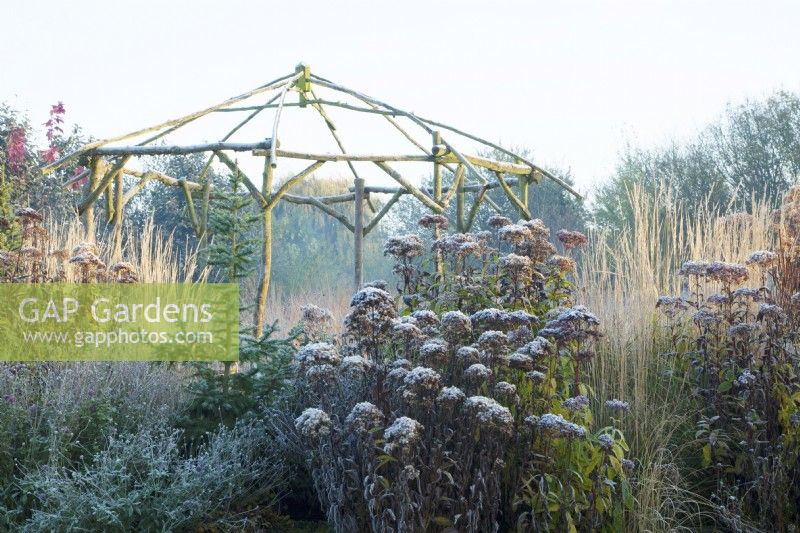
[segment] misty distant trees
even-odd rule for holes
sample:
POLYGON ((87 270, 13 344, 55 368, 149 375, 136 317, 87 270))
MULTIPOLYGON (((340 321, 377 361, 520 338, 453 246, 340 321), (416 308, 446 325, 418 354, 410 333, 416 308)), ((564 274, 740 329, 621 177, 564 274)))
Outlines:
POLYGON ((592 220, 599 225, 619 228, 632 221, 627 192, 634 183, 651 192, 664 183, 673 189, 674 197, 688 208, 699 205, 707 205, 722 212, 747 209, 753 198, 775 204, 788 188, 798 183, 800 172, 800 99, 797 94, 780 91, 763 100, 748 100, 742 104, 728 107, 721 118, 704 129, 691 141, 650 149, 628 146, 622 155, 612 178, 596 191, 592 220))

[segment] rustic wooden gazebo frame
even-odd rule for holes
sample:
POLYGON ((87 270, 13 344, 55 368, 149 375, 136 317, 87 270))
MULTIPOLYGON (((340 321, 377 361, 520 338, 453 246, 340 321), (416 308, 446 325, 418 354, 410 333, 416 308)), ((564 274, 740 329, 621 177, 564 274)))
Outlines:
POLYGON ((363 238, 373 229, 403 195, 411 195, 433 212, 441 215, 454 199, 456 210, 454 225, 458 231, 469 231, 479 207, 485 202, 499 212, 500 208, 486 193, 500 187, 524 219, 532 218, 528 208, 528 186, 546 177, 576 196, 581 196, 565 182, 526 159, 496 144, 448 125, 423 118, 312 74, 308 66, 300 63, 292 73, 206 109, 127 134, 90 143, 44 168, 50 172, 79 157, 87 158, 89 168, 64 184, 69 187, 86 180, 78 208, 88 237, 93 239, 96 228, 94 208, 97 202, 105 201, 108 221, 114 228, 114 255, 121 253, 121 234, 125 207, 150 180, 183 190, 192 227, 202 243, 208 238, 207 219, 213 188, 205 177, 215 159, 242 177, 245 185, 261 209, 263 232, 262 261, 263 267, 254 319, 258 336, 263 331, 272 260, 272 210, 281 200, 296 204, 311 205, 337 220, 354 235, 354 283, 358 288, 363 282, 363 238), (334 107, 354 112, 380 115, 415 147, 416 154, 352 154, 347 151, 325 107, 334 107), (283 150, 278 140, 282 109, 291 106, 314 109, 324 121, 341 153, 311 153, 283 150), (184 126, 212 113, 247 113, 244 119, 215 143, 188 145, 153 144, 184 126), (353 186, 347 194, 317 197, 290 194, 290 190, 327 162, 346 162, 353 176, 353 186), (125 167, 133 157, 160 155, 186 155, 198 153, 210 154, 196 181, 181 180, 152 170, 143 171, 125 167), (228 142, 235 133, 266 109, 275 109, 270 138, 248 143, 228 142), (433 173, 432 188, 418 187, 392 165, 403 162, 431 162, 433 173), (462 153, 442 131, 457 138, 470 140, 514 158, 513 163, 462 153), (246 175, 228 152, 248 152, 264 158, 261 189, 246 175), (397 183, 398 187, 368 186, 355 167, 355 162, 372 162, 397 183), (274 192, 274 171, 280 158, 311 161, 306 168, 286 181, 274 192), (321 87, 346 96, 358 104, 318 98, 315 87, 321 87), (397 119, 405 119, 429 136, 429 144, 418 141, 397 119), (330 206, 353 201, 355 217, 352 221, 330 206), (377 210, 370 194, 390 194, 388 201, 377 210), (251 98, 271 94, 265 103, 256 105, 237 105, 251 98), (144 135, 150 135, 136 145, 122 146, 115 144, 144 135), (135 177, 139 180, 125 191, 124 175, 135 177), (491 170, 497 179, 487 180, 478 168, 491 170), (298 94, 297 102, 286 101, 290 91, 298 94), (472 204, 467 211, 466 193, 473 194, 472 204), (202 196, 200 210, 196 208, 194 194, 202 196), (373 214, 365 221, 365 205, 373 214))

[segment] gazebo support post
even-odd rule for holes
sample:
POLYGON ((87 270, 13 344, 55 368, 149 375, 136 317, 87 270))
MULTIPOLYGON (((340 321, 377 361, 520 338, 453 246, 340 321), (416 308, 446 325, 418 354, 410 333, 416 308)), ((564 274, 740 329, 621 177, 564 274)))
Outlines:
POLYGON ((364 190, 365 180, 357 177, 354 180, 355 203, 354 208, 355 213, 354 220, 354 289, 358 290, 363 283, 363 250, 364 228, 364 190))
MULTIPOLYGON (((434 199, 437 203, 442 204, 442 166, 438 162, 434 162, 433 169, 433 185, 434 199)), ((441 251, 437 247, 434 258, 435 266, 435 271, 440 278, 444 275, 444 266, 441 251)), ((441 144, 442 138, 439 131, 434 131, 432 135, 432 145, 435 146, 441 144)), ((441 237, 441 230, 437 224, 434 229, 434 239, 438 241, 441 237)))
POLYGON ((113 189, 114 199, 113 235, 112 259, 116 261, 121 259, 122 255, 122 229, 124 213, 123 194, 124 196, 124 178, 122 169, 120 168, 115 177, 114 190, 113 189))
MULTIPOLYGON (((96 188, 100 180, 100 174, 103 170, 102 159, 98 156, 92 156, 90 163, 90 174, 84 187, 84 199, 88 198, 93 190, 96 188)), ((94 242, 96 233, 96 226, 94 208, 92 203, 84 212, 82 217, 85 231, 85 236, 87 241, 94 242)))
MULTIPOLYGON (((259 285, 257 304, 255 312, 255 333, 257 339, 263 335, 271 273, 273 232, 272 231, 272 209, 262 204, 262 224, 263 230, 262 261, 263 269, 259 285)), ((262 197, 268 199, 271 194, 273 179, 273 169, 270 157, 265 157, 262 191, 262 197)))

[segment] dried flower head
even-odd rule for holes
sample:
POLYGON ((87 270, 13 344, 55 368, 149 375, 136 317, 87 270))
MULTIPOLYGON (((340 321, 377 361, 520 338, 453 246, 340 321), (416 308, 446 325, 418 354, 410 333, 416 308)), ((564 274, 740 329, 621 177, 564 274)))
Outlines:
POLYGON ((554 268, 560 272, 565 274, 572 273, 576 272, 577 268, 576 262, 573 258, 561 255, 554 255, 547 259, 547 264, 554 268))
POLYGON ((629 409, 629 403, 618 399, 610 399, 605 402, 605 407, 613 411, 622 413, 623 412, 627 412, 629 409))
POLYGON ((535 370, 526 373, 526 377, 537 383, 543 383, 546 378, 546 374, 540 371, 535 370))
POLYGON ((519 352, 529 356, 535 360, 549 354, 553 348, 553 344, 548 340, 545 337, 537 336, 534 340, 520 348, 519 352))
POLYGON ((728 305, 733 301, 733 297, 723 293, 716 293, 711 295, 706 298, 706 303, 713 305, 721 306, 728 305))
POLYGON ((558 239, 564 246, 565 250, 569 251, 570 250, 584 245, 588 243, 588 238, 581 232, 562 229, 555 233, 558 239))
POLYGON ((479 353, 478 349, 472 346, 463 346, 457 350, 455 355, 456 361, 463 366, 468 366, 472 364, 477 363, 480 361, 479 353))
POLYGON ((534 337, 533 331, 528 326, 522 326, 510 331, 507 335, 509 345, 514 348, 519 348, 532 341, 534 337))
POLYGON ((589 338, 596 338, 601 336, 598 330, 599 319, 585 307, 581 305, 576 305, 561 312, 556 319, 549 321, 539 333, 542 337, 552 337, 560 342, 572 340, 581 340, 589 338))
POLYGON ((770 251, 762 250, 753 252, 749 255, 745 262, 748 265, 756 265, 764 268, 768 268, 772 266, 777 262, 778 258, 777 254, 770 251))
POLYGON ((379 289, 385 291, 388 289, 388 283, 384 280, 378 279, 365 283, 362 288, 372 288, 379 289))
POLYGON ((607 452, 611 452, 613 448, 614 442, 613 438, 608 434, 604 433, 598 436, 598 443, 601 448, 607 452))
POLYGON ((424 243, 418 235, 409 235, 391 237, 387 240, 384 246, 384 255, 391 255, 395 257, 408 259, 420 256, 424 251, 424 243))
POLYGON ((418 327, 424 329, 438 326, 440 321, 438 317, 435 312, 428 310, 417 310, 412 313, 411 317, 415 319, 417 322, 418 327))
POLYGON ((312 304, 308 304, 301 306, 301 320, 308 325, 321 326, 329 323, 333 321, 333 316, 330 310, 312 304))
POLYGON ((534 362, 533 358, 526 354, 519 352, 515 352, 508 357, 506 361, 510 368, 519 370, 528 371, 532 370, 534 366, 534 362))
POLYGON ((786 313, 780 306, 773 304, 768 304, 762 303, 759 307, 759 311, 757 315, 757 320, 768 320, 780 322, 786 319, 786 313))
POLYGON ((43 217, 35 210, 29 207, 25 207, 19 209, 14 212, 15 217, 22 219, 24 225, 41 222, 43 221, 43 217))
POLYGON ((574 412, 583 411, 589 407, 589 399, 583 395, 579 395, 574 397, 566 399, 561 404, 561 406, 570 411, 574 412))
POLYGON ((396 389, 397 388, 402 386, 404 382, 405 378, 409 372, 408 368, 401 367, 397 367, 390 370, 386 375, 386 380, 390 386, 396 389))
POLYGON ((341 360, 341 356, 333 345, 325 342, 309 343, 301 348, 295 356, 295 362, 302 371, 311 366, 323 364, 337 365, 341 360))
POLYGON ((493 391, 495 397, 500 400, 510 403, 519 403, 519 398, 517 394, 517 388, 514 384, 504 381, 500 381, 495 384, 493 391))
POLYGON ((505 226, 511 225, 513 224, 512 220, 507 217, 500 215, 496 214, 491 216, 487 219, 487 223, 490 227, 495 228, 501 228, 505 226))
POLYGON ((344 321, 346 332, 358 340, 359 344, 371 349, 377 349, 377 345, 383 342, 390 330, 397 315, 395 304, 389 293, 381 289, 373 287, 364 287, 355 294, 351 301, 351 308, 344 321))
POLYGON ((138 281, 138 275, 135 268, 131 262, 118 262, 112 265, 109 269, 110 273, 116 276, 116 281, 123 283, 134 283, 138 281))
POLYGON ((533 266, 531 258, 510 253, 500 259, 500 266, 511 275, 526 278, 531 278, 533 266))
POLYGON ((84 253, 88 252, 98 256, 100 255, 99 249, 96 244, 88 242, 81 242, 75 246, 72 250, 72 256, 77 256, 84 253))
POLYGON ((313 440, 317 440, 330 434, 332 424, 330 416, 325 412, 316 408, 306 408, 295 420, 295 427, 300 434, 309 439, 313 440))
POLYGON ((657 300, 656 304, 656 308, 663 308, 669 311, 679 311, 688 309, 688 303, 683 298, 674 296, 660 296, 657 300))
POLYGON ((511 244, 519 244, 526 240, 531 239, 533 236, 529 228, 516 224, 512 224, 510 225, 505 225, 499 229, 498 234, 500 240, 508 242, 511 244))
POLYGON ((550 237, 550 230, 541 219, 534 219, 530 220, 521 220, 516 223, 527 228, 531 233, 533 238, 537 240, 548 240, 550 237))
POLYGON ((447 406, 451 408, 463 402, 466 397, 464 392, 460 388, 453 386, 449 386, 441 389, 436 399, 437 403, 447 406))
POLYGON ((348 415, 345 420, 345 424, 349 429, 358 433, 365 433, 377 428, 382 427, 385 419, 383 412, 376 406, 369 402, 361 402, 356 404, 348 415))
POLYGON ((18 253, 21 258, 26 261, 34 261, 42 258, 43 254, 41 250, 35 247, 26 245, 21 247, 18 253))
POLYGON ((448 354, 448 345, 443 339, 430 339, 423 344, 420 348, 420 359, 427 364, 434 366, 439 366, 443 365, 447 362, 448 354))
POLYGON ((403 342, 408 342, 408 343, 421 338, 425 335, 423 333, 416 324, 416 320, 412 319, 413 321, 403 320, 411 317, 402 317, 402 319, 394 319, 392 322, 392 337, 403 342))
POLYGON ((424 401, 433 399, 440 389, 441 378, 440 374, 430 368, 418 366, 407 373, 404 379, 404 385, 403 396, 405 400, 410 402, 419 401, 424 401))
POLYGON ((314 387, 318 391, 331 385, 336 381, 336 369, 331 364, 317 364, 313 366, 306 367, 304 375, 306 382, 314 387))
POLYGON ((685 262, 681 267, 678 272, 681 276, 693 276, 702 277, 706 275, 709 264, 707 261, 699 261, 691 260, 685 262))
POLYGON ((462 258, 466 252, 462 251, 462 247, 466 244, 480 244, 478 240, 474 235, 462 233, 454 233, 456 234, 446 235, 434 242, 432 249, 435 251, 439 251, 447 255, 452 255, 456 256, 461 254, 462 258))
POLYGON ((492 361, 504 355, 506 352, 508 344, 508 338, 502 331, 487 331, 481 334, 476 344, 482 354, 487 360, 492 361))
POLYGON ((433 229, 437 229, 444 230, 448 228, 448 221, 446 217, 442 215, 434 214, 428 214, 419 219, 418 224, 422 227, 433 230, 433 229))
POLYGON ((706 268, 706 276, 711 279, 726 284, 737 284, 747 280, 749 275, 746 267, 742 265, 733 263, 728 263, 720 261, 714 261, 706 268))
POLYGON ((586 437, 587 433, 586 428, 577 424, 567 421, 560 414, 546 413, 536 420, 536 426, 543 434, 552 438, 560 437, 573 438, 577 438, 581 439, 586 437))
POLYGON ((476 417, 482 428, 491 429, 495 429, 503 433, 510 435, 513 431, 514 420, 510 411, 493 399, 482 396, 471 396, 465 400, 465 408, 476 417))
POLYGON ((754 302, 758 302, 764 300, 764 294, 762 290, 747 287, 743 287, 735 290, 731 292, 733 299, 749 299, 754 302))
POLYGON ((474 329, 479 330, 499 330, 505 328, 508 323, 508 312, 495 308, 487 308, 473 313, 470 317, 474 329))
POLYGON ((714 312, 710 311, 706 309, 701 309, 691 316, 693 320, 698 327, 706 327, 715 325, 719 323, 721 319, 720 315, 714 312))
POLYGON ((752 373, 749 369, 745 369, 742 373, 735 381, 736 385, 741 387, 745 387, 756 382, 757 380, 757 375, 752 373))
POLYGON ((749 323, 740 323, 734 325, 729 328, 728 332, 730 337, 737 338, 747 338, 758 329, 758 325, 749 323))
POLYGON ((635 462, 629 459, 622 459, 620 462, 623 468, 623 469, 627 475, 631 475, 633 472, 635 468, 635 462))
POLYGON ((444 337, 450 342, 454 342, 460 339, 468 338, 472 332, 472 324, 470 318, 466 315, 459 311, 450 311, 441 316, 441 330, 444 337))
POLYGON ((372 362, 359 355, 352 355, 342 358, 339 368, 340 372, 350 378, 356 378, 364 376, 367 371, 374 366, 372 362))
POLYGON ((464 372, 465 379, 473 383, 480 383, 489 379, 492 375, 492 370, 484 365, 479 363, 476 363, 469 366, 464 372))
POLYGON ((396 454, 401 456, 405 456, 409 455, 414 447, 418 444, 421 439, 424 428, 418 421, 405 416, 396 419, 384 432, 384 451, 389 454, 396 454))

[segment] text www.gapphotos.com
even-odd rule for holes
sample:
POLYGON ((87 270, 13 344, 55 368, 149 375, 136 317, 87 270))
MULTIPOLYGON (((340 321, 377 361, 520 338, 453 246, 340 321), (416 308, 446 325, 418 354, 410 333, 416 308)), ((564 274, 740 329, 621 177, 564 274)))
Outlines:
POLYGON ((213 333, 208 331, 181 331, 173 333, 152 331, 130 331, 118 330, 116 331, 94 331, 60 332, 22 331, 23 341, 28 344, 71 345, 79 348, 84 346, 101 347, 109 347, 113 345, 126 344, 214 344, 214 338, 213 333))

